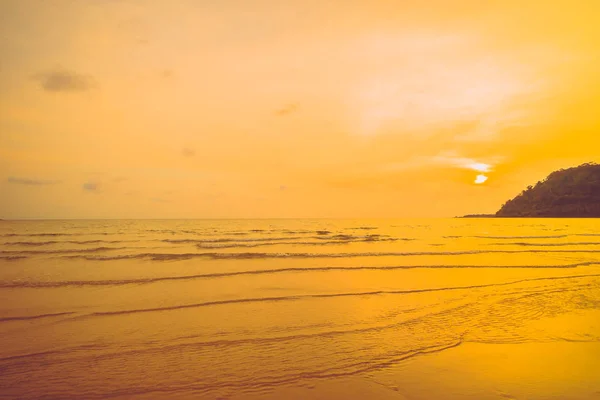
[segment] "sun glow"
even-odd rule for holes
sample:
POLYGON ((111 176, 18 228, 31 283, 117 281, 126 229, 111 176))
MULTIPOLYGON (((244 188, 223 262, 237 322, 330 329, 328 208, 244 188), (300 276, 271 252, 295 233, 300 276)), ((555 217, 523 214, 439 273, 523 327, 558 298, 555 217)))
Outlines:
POLYGON ((360 119, 356 126, 362 134, 375 134, 390 131, 417 132, 421 135, 430 134, 437 128, 459 123, 468 120, 478 120, 480 124, 459 136, 470 140, 495 136, 497 129, 504 123, 515 122, 508 118, 507 100, 533 92, 540 89, 527 78, 528 70, 521 63, 506 59, 493 61, 477 47, 476 41, 468 35, 450 34, 422 34, 408 32, 394 33, 389 32, 363 36, 353 47, 365 60, 379 60, 379 63, 366 62, 360 63, 358 83, 352 96, 356 114, 360 119), (464 52, 464 57, 457 57, 457 52, 464 52))

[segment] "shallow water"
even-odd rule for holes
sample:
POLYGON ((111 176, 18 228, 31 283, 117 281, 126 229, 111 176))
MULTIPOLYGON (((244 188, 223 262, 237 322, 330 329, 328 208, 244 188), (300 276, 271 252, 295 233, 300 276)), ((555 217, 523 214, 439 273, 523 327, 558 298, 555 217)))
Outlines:
MULTIPOLYGON (((426 383, 433 379, 427 367, 409 368, 426 361, 433 367, 444 353, 473 363, 479 358, 465 350, 486 344, 510 353, 511 345, 548 346, 550 353, 557 343, 593 344, 600 342, 600 224, 594 219, 436 219, 428 220, 310 220, 0 221, 0 372, 0 395, 18 398, 102 398, 111 397, 176 398, 218 398, 335 397, 328 384, 342 380, 362 388, 339 398, 404 398, 403 387, 415 398, 438 397, 426 383), (398 390, 380 392, 382 385, 398 390)), ((579 373, 552 379, 558 393, 574 393, 573 384, 582 390, 580 398, 595 398, 594 377, 579 373)), ((517 392, 527 386, 527 398, 549 398, 542 371, 528 371, 532 380, 503 382, 517 392)), ((474 391, 465 386, 451 398, 507 398, 488 375, 474 391)), ((600 358, 599 346, 593 346, 571 362, 580 364, 600 358)), ((490 361, 485 368, 497 368, 490 361)))

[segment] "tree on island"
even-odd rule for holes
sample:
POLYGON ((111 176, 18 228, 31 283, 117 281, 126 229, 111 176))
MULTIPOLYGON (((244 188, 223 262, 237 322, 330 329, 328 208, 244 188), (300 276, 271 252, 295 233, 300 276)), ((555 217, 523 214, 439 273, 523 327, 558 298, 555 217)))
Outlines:
POLYGON ((600 217, 600 165, 593 163, 587 163, 576 167, 554 171, 545 179, 539 182, 534 186, 530 186, 513 199, 507 201, 494 216, 499 217, 569 217, 573 218, 594 217, 600 217))

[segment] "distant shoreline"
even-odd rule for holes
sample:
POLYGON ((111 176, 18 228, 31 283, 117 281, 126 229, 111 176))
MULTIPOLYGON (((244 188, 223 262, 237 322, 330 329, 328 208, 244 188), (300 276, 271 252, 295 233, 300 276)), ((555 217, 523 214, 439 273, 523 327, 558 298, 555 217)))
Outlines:
POLYGON ((553 216, 498 216, 494 214, 469 214, 455 217, 460 219, 465 218, 485 218, 508 219, 529 219, 533 218, 538 219, 589 219, 600 218, 596 216, 584 216, 586 215, 578 216, 557 216, 559 215, 553 216))
POLYGON ((496 215, 494 214, 469 214, 465 215, 456 217, 457 218, 496 218, 496 215))

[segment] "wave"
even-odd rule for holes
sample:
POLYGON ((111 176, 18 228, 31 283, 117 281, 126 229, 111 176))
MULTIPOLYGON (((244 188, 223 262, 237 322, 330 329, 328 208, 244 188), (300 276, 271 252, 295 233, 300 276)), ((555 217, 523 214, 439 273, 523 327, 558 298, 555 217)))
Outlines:
POLYGON ((441 255, 454 255, 479 254, 491 251, 458 251, 460 252, 399 252, 377 253, 275 253, 253 252, 225 253, 206 252, 202 253, 143 253, 113 256, 91 257, 93 256, 78 255, 70 256, 70 258, 81 258, 91 261, 109 261, 127 259, 146 259, 154 261, 168 261, 187 260, 195 258, 224 259, 258 259, 281 258, 341 258, 364 257, 393 256, 441 255))
POLYGON ((29 236, 34 237, 57 236, 72 236, 75 234, 67 233, 47 233, 27 234, 8 233, 4 234, 1 234, 0 237, 25 237, 29 236))
POLYGON ((526 247, 531 246, 533 247, 542 246, 558 247, 563 246, 572 246, 593 245, 600 245, 600 242, 581 242, 559 243, 551 243, 553 242, 548 243, 544 242, 540 243, 526 242, 503 242, 501 243, 492 243, 489 245, 507 245, 522 246, 526 247))
POLYGON ((305 230, 299 229, 301 230, 282 229, 272 229, 274 230, 269 231, 274 233, 277 232, 287 234, 310 234, 315 232, 316 231, 309 230, 305 230))
POLYGON ((218 243, 235 243, 258 242, 274 242, 290 240, 297 240, 311 238, 309 237, 267 237, 265 238, 248 238, 244 239, 236 238, 203 239, 163 239, 160 241, 167 243, 189 244, 218 243))
POLYGON ((556 238, 579 237, 583 236, 592 237, 600 237, 600 234, 594 233, 579 233, 575 234, 568 234, 552 235, 530 236, 482 236, 484 235, 468 236, 469 237, 487 239, 508 239, 506 240, 515 239, 549 239, 556 238))
MULTIPOLYGON (((252 343, 269 343, 311 338, 318 337, 332 337, 349 334, 362 333, 381 331, 388 329, 415 322, 423 318, 423 316, 418 316, 407 320, 380 325, 347 329, 341 329, 309 333, 288 334, 283 336, 256 337, 229 339, 216 339, 205 341, 171 344, 158 346, 158 349, 165 351, 170 351, 187 347, 208 347, 215 346, 236 345, 252 343)), ((61 353, 85 350, 88 346, 74 346, 69 348, 58 351, 51 351, 25 354, 0 358, 0 362, 15 359, 45 356, 51 354, 61 353)), ((466 308, 469 304, 452 307, 439 311, 426 314, 425 317, 433 317, 446 314, 450 312, 460 310, 466 308)), ((122 351, 120 354, 135 354, 149 351, 153 351, 157 348, 145 348, 139 349, 122 351)), ((85 314, 62 320, 69 321, 93 317, 93 314, 85 314)), ((198 337, 195 335, 182 337, 192 339, 198 337)), ((95 360, 103 356, 98 356, 94 355, 95 360)), ((415 309, 410 309, 409 311, 415 311, 415 309)), ((113 356, 109 354, 105 356, 113 356)))
POLYGON ((420 269, 575 269, 580 267, 600 265, 600 261, 555 265, 521 265, 517 266, 491 265, 414 265, 392 266, 360 266, 352 267, 336 266, 314 267, 295 267, 253 270, 222 272, 177 276, 168 276, 147 278, 82 281, 0 281, 0 288, 49 288, 72 287, 101 286, 115 286, 149 284, 160 282, 175 281, 183 281, 203 279, 214 279, 239 276, 264 275, 286 273, 300 273, 323 272, 340 271, 349 272, 370 270, 375 271, 386 271, 420 269))
MULTIPOLYGON (((108 261, 128 259, 145 259, 153 261, 169 261, 188 260, 196 258, 205 258, 218 260, 223 259, 245 259, 302 258, 345 258, 368 257, 396 257, 419 256, 449 256, 470 255, 491 254, 500 253, 507 254, 530 253, 600 253, 600 250, 580 249, 552 250, 533 249, 515 250, 474 250, 456 251, 436 252, 432 251, 428 252, 375 252, 353 253, 290 253, 286 252, 278 253, 250 252, 224 253, 209 252, 199 253, 144 253, 110 256, 93 256, 79 255, 67 256, 70 258, 80 258, 91 261, 108 261)), ((71 252, 83 252, 81 251, 68 251, 71 252)))
POLYGON ((163 239, 160 241, 167 243, 190 244, 201 244, 224 243, 247 243, 262 242, 266 243, 273 242, 282 242, 296 240, 305 240, 310 239, 322 241, 332 240, 343 241, 389 241, 402 240, 407 241, 415 239, 410 238, 393 238, 389 236, 376 234, 359 236, 344 234, 339 234, 337 235, 324 237, 324 235, 318 236, 296 236, 274 237, 234 238, 200 239, 191 239, 187 238, 181 239, 163 239))
POLYGON ((564 234, 560 235, 556 235, 534 236, 483 236, 481 235, 469 236, 474 238, 491 239, 537 239, 558 238, 565 238, 569 236, 570 235, 564 234))
POLYGON ((113 235, 117 233, 101 232, 90 233, 86 232, 82 232, 80 233, 12 233, 0 234, 0 237, 47 237, 70 236, 79 236, 86 235, 90 236, 105 235, 113 235))
MULTIPOLYGON (((464 343, 464 333, 454 338, 449 338, 439 343, 432 343, 428 345, 390 352, 376 357, 329 365, 320 369, 302 370, 278 376, 251 377, 247 379, 222 380, 212 383, 201 382, 183 387, 174 387, 162 388, 150 387, 142 388, 138 387, 131 390, 117 390, 110 392, 104 392, 103 397, 117 397, 137 395, 147 395, 158 392, 163 395, 167 393, 177 394, 188 393, 195 393, 191 397, 208 394, 220 390, 237 388, 245 391, 270 388, 308 380, 321 379, 332 379, 356 375, 389 367, 400 362, 424 355, 434 354, 458 347, 464 343)), ((259 338, 255 339, 206 342, 161 346, 154 348, 124 351, 118 354, 130 356, 137 354, 159 351, 164 352, 178 350, 185 347, 197 347, 246 344, 247 343, 302 339, 317 336, 327 337, 355 333, 360 333, 361 329, 352 331, 337 331, 314 335, 301 335, 276 338, 259 338)), ((44 358, 55 355, 81 351, 87 347, 78 346, 58 351, 47 351, 0 358, 2 362, 20 361, 25 358, 44 358)), ((112 358, 115 354, 94 355, 88 355, 97 361, 103 358, 112 358)), ((377 330, 385 329, 398 324, 373 328, 377 330)), ((364 331, 373 330, 368 328, 364 331)))
MULTIPOLYGON (((260 388, 268 388, 288 384, 302 380, 313 379, 332 379, 355 375, 382 369, 418 356, 437 353, 457 347, 463 344, 462 336, 460 339, 450 344, 446 344, 423 347, 403 352, 391 358, 377 359, 370 361, 360 361, 350 366, 355 368, 348 370, 343 370, 339 367, 335 367, 322 371, 316 371, 308 373, 304 373, 294 376, 283 378, 278 380, 263 382, 258 381, 250 383, 253 389, 260 388)), ((249 387, 248 383, 242 383, 234 382, 226 386, 240 386, 249 387)), ((343 368, 348 368, 348 366, 343 366, 343 368)))
POLYGON ((19 321, 24 321, 38 319, 56 317, 70 315, 75 314, 75 312, 59 312, 61 313, 56 313, 44 314, 28 316, 3 317, 0 317, 0 322, 19 321))
MULTIPOLYGON (((403 239, 388 238, 378 239, 367 238, 369 239, 351 240, 339 240, 303 242, 299 241, 293 242, 279 242, 251 243, 234 243, 218 244, 200 243, 196 245, 198 248, 205 249, 214 249, 237 248, 249 248, 269 246, 280 245, 293 245, 310 246, 343 245, 364 242, 392 242, 403 239)), ((402 240, 408 240, 407 238, 402 240)))
POLYGON ((405 295, 436 292, 441 292, 467 290, 507 286, 528 282, 562 280, 595 277, 599 277, 600 274, 583 274, 581 275, 576 275, 553 277, 549 277, 527 278, 508 282, 461 286, 400 290, 379 290, 359 292, 330 293, 318 294, 308 294, 268 297, 242 298, 223 300, 218 300, 196 303, 175 305, 171 306, 147 308, 111 311, 96 312, 82 315, 73 318, 127 315, 132 314, 169 311, 216 306, 252 303, 269 303, 291 301, 331 298, 354 297, 389 295, 405 295))
MULTIPOLYGON (((295 229, 253 229, 247 230, 221 231, 214 229, 216 230, 211 230, 212 234, 226 235, 237 236, 245 236, 254 233, 261 233, 267 235, 277 233, 289 235, 290 234, 313 234, 319 231, 312 230, 295 229)), ((176 232, 189 233, 194 233, 199 234, 199 232, 195 231, 192 232, 188 231, 178 231, 176 232)), ((204 235, 208 234, 205 230, 204 235)))
POLYGON ((77 240, 66 240, 62 241, 52 240, 51 241, 35 242, 28 241, 10 242, 4 242, 3 245, 12 246, 40 246, 56 244, 109 244, 113 244, 125 242, 139 242, 139 240, 77 240))
POLYGON ((0 260, 9 261, 14 261, 28 258, 27 256, 23 255, 6 256, 0 255, 0 260))
MULTIPOLYGON (((268 234, 275 231, 260 230, 260 229, 244 231, 222 231, 214 230, 213 232, 189 230, 150 229, 144 229, 142 230, 135 230, 108 232, 59 232, 37 233, 8 233, 0 234, 0 237, 52 237, 75 236, 80 236, 85 235, 89 236, 127 234, 137 233, 164 234, 176 235, 180 234, 203 235, 223 235, 242 236, 254 233, 263 233, 268 234)), ((304 230, 300 231, 280 230, 279 232, 286 234, 306 234, 315 233, 315 231, 310 231, 304 230)))
POLYGON ((97 248, 75 249, 64 249, 42 250, 8 250, 0 251, 0 257, 5 254, 10 256, 15 255, 17 256, 22 255, 53 254, 59 254, 82 253, 94 253, 98 252, 119 250, 132 249, 128 247, 95 247, 97 248))
POLYGON ((600 234, 592 233, 581 233, 577 234, 567 234, 551 235, 513 236, 505 236, 471 235, 462 236, 458 235, 446 235, 441 238, 448 239, 461 239, 466 238, 489 239, 505 240, 526 239, 555 239, 571 237, 579 237, 583 236, 592 237, 600 237, 600 234))
POLYGON ((333 244, 348 244, 351 242, 337 241, 326 241, 322 242, 276 242, 254 243, 227 243, 223 244, 213 243, 215 244, 207 243, 200 243, 195 245, 200 249, 216 249, 239 248, 250 248, 270 246, 279 245, 311 245, 315 246, 333 244))
POLYGON ((337 235, 325 237, 314 237, 314 239, 323 240, 332 240, 332 239, 340 241, 355 241, 359 242, 364 241, 394 241, 401 240, 406 241, 415 240, 411 238, 394 238, 387 235, 373 234, 368 235, 360 236, 345 234, 337 234, 337 235))
MULTIPOLYGON (((260 378, 253 377, 249 380, 241 381, 237 380, 225 381, 214 384, 198 384, 185 388, 196 393, 208 394, 216 390, 233 389, 248 391, 264 390, 278 387, 290 385, 300 382, 321 379, 334 379, 348 377, 384 369, 404 361, 420 356, 442 352, 454 348, 458 347, 463 344, 462 336, 461 338, 448 344, 440 344, 418 348, 397 353, 392 356, 369 359, 361 361, 356 361, 350 364, 336 365, 323 369, 297 373, 285 376, 260 378)), ((153 393, 156 390, 151 389, 141 392, 135 391, 136 395, 153 393)), ((179 389, 175 389, 173 392, 179 391, 179 389)))

